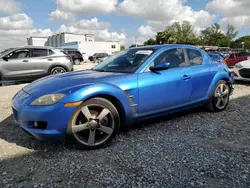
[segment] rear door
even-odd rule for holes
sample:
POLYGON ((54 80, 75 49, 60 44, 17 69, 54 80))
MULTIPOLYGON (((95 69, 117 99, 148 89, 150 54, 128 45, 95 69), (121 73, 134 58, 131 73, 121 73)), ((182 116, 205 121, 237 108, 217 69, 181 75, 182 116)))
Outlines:
POLYGON ((35 79, 43 76, 47 74, 48 74, 48 66, 49 68, 51 64, 53 64, 54 59, 48 55, 53 54, 53 51, 47 49, 39 48, 34 48, 32 49, 31 50, 31 57, 29 60, 30 65, 31 63, 30 69, 31 67, 32 77, 35 79))
POLYGON ((3 62, 2 67, 3 74, 4 78, 2 79, 7 80, 24 80, 29 79, 32 73, 30 70, 29 60, 30 56, 30 49, 26 48, 21 48, 23 49, 18 49, 12 52, 5 56, 6 60, 6 61, 3 62))

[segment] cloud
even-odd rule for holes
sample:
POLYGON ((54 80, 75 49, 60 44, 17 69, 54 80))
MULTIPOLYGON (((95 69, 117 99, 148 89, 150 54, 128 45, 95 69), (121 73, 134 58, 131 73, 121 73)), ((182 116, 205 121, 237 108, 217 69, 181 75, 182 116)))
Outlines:
POLYGON ((20 3, 19 3, 14 0, 0 0, 0 13, 6 13, 10 14, 19 12, 20 8, 20 3))
POLYGON ((4 17, 0 17, 0 45, 1 43, 0 49, 1 51, 8 48, 13 47, 15 47, 28 44, 27 43, 27 37, 32 36, 47 36, 52 34, 53 32, 49 29, 36 29, 32 26, 33 20, 25 14, 23 13, 18 13, 10 16, 4 17))
POLYGON ((220 16, 223 18, 219 20, 219 22, 223 28, 221 29, 225 29, 227 26, 227 24, 231 24, 235 26, 238 30, 239 29, 246 27, 250 27, 250 1, 246 0, 211 0, 208 4, 207 2, 206 8, 215 12, 220 16), (222 6, 225 5, 227 6, 222 6))
POLYGON ((25 14, 21 13, 17 13, 19 14, 14 14, 11 16, 5 17, 1 17, 0 20, 0 30, 24 30, 31 29, 32 27, 32 19, 25 14))
POLYGON ((74 13, 72 14, 83 15, 99 15, 108 14, 113 12, 116 10, 116 6, 118 2, 118 0, 94 0, 96 1, 90 0, 57 0, 57 7, 60 11, 74 13))
POLYGON ((207 26, 212 23, 216 16, 211 14, 205 10, 195 11, 189 6, 185 5, 186 0, 157 0, 159 1, 151 0, 124 0, 118 5, 117 12, 123 15, 128 15, 139 18, 146 19, 147 23, 147 26, 142 26, 138 29, 138 33, 143 36, 151 36, 158 31, 159 31, 174 23, 176 21, 190 21, 194 26, 197 31, 201 27, 207 26))
POLYGON ((147 25, 146 26, 142 25, 138 28, 138 32, 141 36, 150 37, 154 37, 156 33, 156 31, 154 31, 154 30, 151 26, 147 25))
POLYGON ((75 22, 76 23, 65 24, 61 25, 60 30, 59 28, 58 32, 68 32, 82 34, 91 33, 95 34, 95 36, 96 40, 103 40, 101 41, 108 40, 124 40, 126 37, 124 33, 112 32, 109 31, 108 28, 110 24, 106 22, 98 22, 100 21, 96 18, 91 18, 93 19, 87 20, 83 19, 75 22))
POLYGON ((246 0, 211 0, 208 4, 207 2, 206 8, 214 11, 218 14, 224 17, 228 17, 243 16, 249 16, 250 14, 250 1, 246 0), (223 6, 224 5, 226 6, 223 6))
POLYGON ((65 23, 66 22, 71 22, 75 20, 75 18, 74 14, 70 13, 63 12, 57 9, 56 10, 50 13, 49 15, 49 19, 50 21, 59 22, 65 23))

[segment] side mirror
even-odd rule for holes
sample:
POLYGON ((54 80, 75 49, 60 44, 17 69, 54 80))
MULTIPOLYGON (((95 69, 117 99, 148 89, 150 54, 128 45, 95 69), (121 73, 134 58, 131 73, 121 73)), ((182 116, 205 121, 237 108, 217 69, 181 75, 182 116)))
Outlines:
POLYGON ((170 65, 170 63, 164 62, 162 63, 160 63, 154 66, 149 67, 149 68, 151 71, 164 70, 168 69, 170 65))
POLYGON ((6 56, 4 57, 1 58, 5 61, 8 61, 8 59, 6 56))

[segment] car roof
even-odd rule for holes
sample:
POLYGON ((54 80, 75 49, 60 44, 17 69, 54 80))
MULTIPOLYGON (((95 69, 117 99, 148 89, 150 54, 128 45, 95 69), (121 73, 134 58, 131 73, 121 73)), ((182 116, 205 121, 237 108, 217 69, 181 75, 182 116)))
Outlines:
POLYGON ((151 49, 158 50, 164 48, 169 48, 167 47, 171 48, 169 47, 173 48, 171 47, 175 48, 176 46, 176 48, 181 47, 193 48, 200 49, 192 45, 180 44, 165 44, 163 45, 156 45, 144 46, 134 47, 129 49, 143 49, 141 48, 146 49, 151 49))
POLYGON ((38 49, 56 49, 56 48, 49 46, 33 46, 29 45, 31 46, 20 46, 15 49, 27 48, 38 49))

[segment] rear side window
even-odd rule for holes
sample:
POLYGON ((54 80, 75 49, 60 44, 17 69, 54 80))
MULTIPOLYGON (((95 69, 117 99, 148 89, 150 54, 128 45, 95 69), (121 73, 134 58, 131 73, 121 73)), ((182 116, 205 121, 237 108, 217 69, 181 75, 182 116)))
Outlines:
POLYGON ((189 61, 190 66, 199 65, 203 64, 202 63, 202 58, 203 60, 202 55, 199 51, 192 49, 187 49, 187 53, 189 61))
POLYGON ((49 50, 49 55, 51 55, 56 54, 51 50, 49 50))
POLYGON ((32 57, 41 57, 49 55, 48 54, 48 53, 47 49, 33 49, 33 53, 32 57))

